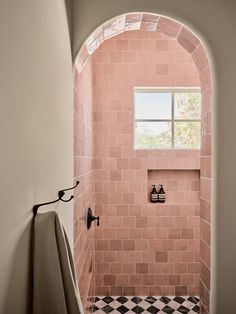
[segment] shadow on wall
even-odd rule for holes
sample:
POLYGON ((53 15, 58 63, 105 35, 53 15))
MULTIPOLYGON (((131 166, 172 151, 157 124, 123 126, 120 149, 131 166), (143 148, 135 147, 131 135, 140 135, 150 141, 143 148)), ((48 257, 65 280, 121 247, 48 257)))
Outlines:
POLYGON ((11 301, 17 297, 14 295, 18 294, 18 298, 26 298, 25 302, 26 306, 25 310, 25 314, 31 314, 32 289, 32 251, 33 229, 33 221, 30 221, 27 225, 19 238, 14 253, 13 251, 12 263, 11 267, 9 283, 5 289, 6 291, 5 296, 5 301, 3 307, 3 313, 8 314, 18 313, 19 309, 15 307, 19 305, 11 301), (27 287, 22 287, 22 291, 16 291, 16 282, 20 282, 24 283, 27 282, 27 287), (25 271, 18 272, 20 263, 22 265, 21 269, 25 268, 25 271), (27 279, 21 277, 27 274, 27 279), (22 254, 27 251, 27 255, 22 254), (25 291, 27 291, 27 295, 25 295, 25 291))

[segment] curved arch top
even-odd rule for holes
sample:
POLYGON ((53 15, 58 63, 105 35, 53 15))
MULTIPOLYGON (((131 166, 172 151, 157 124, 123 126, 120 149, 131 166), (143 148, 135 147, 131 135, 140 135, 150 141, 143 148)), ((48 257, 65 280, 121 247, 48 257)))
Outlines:
POLYGON ((170 38, 177 40, 182 47, 192 55, 199 72, 208 64, 208 58, 205 49, 197 36, 187 27, 178 21, 168 17, 150 13, 144 13, 137 12, 133 13, 129 13, 118 16, 106 22, 100 26, 90 35, 82 46, 75 61, 75 65, 80 73, 89 56, 106 40, 124 32, 135 30, 144 30, 154 32, 159 32, 170 38))

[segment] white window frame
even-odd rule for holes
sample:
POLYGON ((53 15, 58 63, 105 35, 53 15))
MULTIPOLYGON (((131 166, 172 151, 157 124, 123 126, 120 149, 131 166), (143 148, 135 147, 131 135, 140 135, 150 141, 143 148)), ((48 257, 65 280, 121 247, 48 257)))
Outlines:
MULTIPOLYGON (((184 148, 174 147, 174 122, 200 122, 200 133, 201 131, 201 119, 174 119, 174 94, 183 92, 184 93, 189 93, 193 92, 194 93, 199 92, 201 97, 201 89, 198 87, 191 87, 171 88, 167 87, 169 88, 141 87, 134 87, 133 90, 133 146, 134 150, 195 150, 199 151, 201 148, 201 138, 200 141, 200 147, 198 148, 184 148), (171 119, 136 119, 135 116, 135 93, 140 93, 171 93, 171 119), (136 122, 171 122, 171 147, 167 148, 141 148, 135 147, 135 126, 136 122)), ((201 118, 201 114, 202 106, 200 106, 200 116, 201 118)))

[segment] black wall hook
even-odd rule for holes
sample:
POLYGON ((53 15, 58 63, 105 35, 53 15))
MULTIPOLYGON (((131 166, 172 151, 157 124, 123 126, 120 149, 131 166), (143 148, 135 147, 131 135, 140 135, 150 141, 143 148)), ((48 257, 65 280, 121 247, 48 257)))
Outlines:
MULTIPOLYGON (((38 209, 39 207, 55 203, 59 201, 60 199, 59 197, 58 199, 53 201, 39 204, 34 205, 33 208, 33 212, 34 216, 36 216, 38 211, 38 209)), ((61 196, 62 197, 65 193, 62 191, 61 196)))
POLYGON ((63 192, 70 190, 71 190, 77 187, 80 182, 78 181, 77 180, 75 185, 76 186, 74 186, 70 188, 64 189, 59 191, 58 194, 59 200, 63 201, 64 202, 68 202, 74 198, 74 197, 72 194, 69 199, 65 200, 61 198, 63 197, 65 193, 63 192))
POLYGON ((38 209, 39 207, 55 203, 61 200, 61 201, 66 202, 68 202, 74 198, 74 197, 72 194, 69 199, 65 200, 61 198, 65 195, 65 191, 71 190, 78 186, 78 184, 81 182, 77 181, 76 182, 75 186, 73 186, 73 187, 62 190, 61 189, 58 193, 58 199, 51 202, 48 202, 34 205, 33 208, 33 212, 34 216, 36 216, 38 211, 38 209))

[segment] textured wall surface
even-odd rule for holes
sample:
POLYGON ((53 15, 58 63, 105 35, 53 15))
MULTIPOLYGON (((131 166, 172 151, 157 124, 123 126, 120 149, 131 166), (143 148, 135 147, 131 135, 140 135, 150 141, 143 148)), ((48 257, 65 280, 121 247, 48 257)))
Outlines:
POLYGON ((211 120, 211 115, 212 109, 211 104, 212 90, 210 72, 209 63, 202 49, 196 49, 194 56, 194 58, 200 74, 200 78, 203 102, 202 113, 202 132, 201 163, 201 178, 200 183, 201 187, 200 198, 201 198, 200 205, 200 230, 201 228, 200 235, 201 268, 200 283, 200 295, 202 306, 202 313, 209 313, 210 299, 210 287, 211 265, 211 205, 212 194, 211 191, 211 172, 212 167, 211 148, 212 135, 211 120))
POLYGON ((96 174, 96 212, 101 215, 101 227, 96 229, 96 294, 124 295, 169 294, 199 294, 199 252, 200 248, 199 233, 199 173, 195 170, 200 169, 200 151, 137 150, 133 149, 133 86, 152 87, 195 87, 200 85, 198 72, 190 54, 174 39, 170 39, 159 32, 137 31, 129 31, 106 41, 93 54, 94 78, 95 126, 95 146, 96 156, 95 160, 96 174), (149 173, 148 179, 148 169, 164 169, 168 170, 189 169, 195 171, 167 171, 162 173, 162 181, 166 183, 169 193, 166 205, 155 205, 148 202, 148 194, 152 180, 158 180, 159 172, 149 173), (185 181, 181 185, 181 178, 185 181))
MULTIPOLYGON (((0 220, 0 313, 22 314, 31 313, 30 305, 32 300, 31 273, 31 264, 30 260, 32 245, 32 235, 31 230, 33 218, 32 209, 33 205, 44 202, 56 200, 58 190, 71 186, 73 182, 73 84, 71 52, 65 4, 63 0, 49 2, 42 0, 35 2, 24 0, 20 2, 10 0, 0 2, 0 35, 1 39, 0 78, 0 101, 1 107, 0 122, 1 161, 0 166, 1 205, 0 220)), ((63 224, 68 234, 71 243, 73 243, 73 204, 60 202, 40 209, 41 212, 47 210, 58 210, 63 224)))
POLYGON ((93 154, 94 150, 93 139, 93 85, 92 63, 90 58, 80 75, 75 68, 75 73, 74 77, 75 81, 74 96, 74 172, 75 180, 81 181, 77 189, 76 187, 74 217, 74 247, 76 268, 79 287, 82 300, 85 312, 88 313, 91 303, 91 298, 94 294, 94 253, 95 248, 94 237, 94 227, 87 231, 87 225, 86 221, 88 208, 90 207, 94 209, 95 198, 94 193, 94 183, 93 154))

